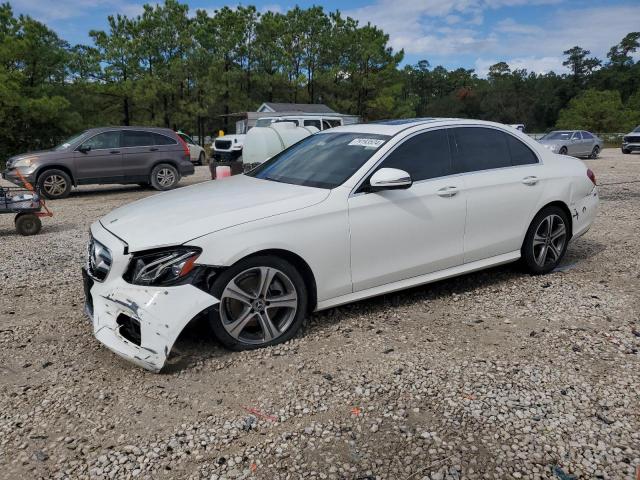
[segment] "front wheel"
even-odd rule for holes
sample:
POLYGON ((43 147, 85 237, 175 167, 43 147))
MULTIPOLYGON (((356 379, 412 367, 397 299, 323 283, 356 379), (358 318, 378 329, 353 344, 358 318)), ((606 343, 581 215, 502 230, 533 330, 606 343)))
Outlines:
POLYGON ((204 152, 201 152, 199 156, 198 163, 196 164, 200 165, 204 165, 205 160, 205 156, 204 152))
POLYGON ((568 147, 562 146, 564 147, 561 147, 558 153, 562 155, 566 155, 568 151, 567 148, 568 147))
POLYGON ((218 307, 211 312, 209 322, 214 334, 223 345, 232 350, 248 350, 282 343, 292 338, 302 327, 307 314, 308 294, 304 280, 295 267, 281 258, 269 256, 256 256, 242 260, 222 273, 213 283, 211 290, 212 295, 219 299, 218 307))
POLYGON ((17 215, 15 219, 15 223, 16 229, 18 233, 24 236, 28 236, 35 235, 40 232, 42 224, 40 218, 36 215, 32 213, 22 213, 17 215))
POLYGON ((589 158, 592 159, 596 159, 598 156, 600 152, 600 150, 599 146, 595 145, 591 153, 589 158))
POLYGON ((631 152, 630 150, 622 148, 622 153, 625 154, 630 154, 631 152))
POLYGON ((71 179, 67 173, 61 170, 55 169, 51 169, 42 173, 37 180, 37 185, 39 189, 47 199, 61 199, 66 197, 69 195, 71 188, 71 179))
POLYGON ((540 211, 533 220, 527 232, 522 248, 522 260, 531 274, 545 274, 557 267, 565 254, 569 239, 569 220, 566 214, 561 208, 554 206, 549 206, 540 211))
POLYGON ((180 176, 178 171, 173 165, 167 164, 160 164, 155 166, 151 173, 150 179, 150 183, 154 189, 162 191, 168 190, 174 188, 180 180, 180 176))

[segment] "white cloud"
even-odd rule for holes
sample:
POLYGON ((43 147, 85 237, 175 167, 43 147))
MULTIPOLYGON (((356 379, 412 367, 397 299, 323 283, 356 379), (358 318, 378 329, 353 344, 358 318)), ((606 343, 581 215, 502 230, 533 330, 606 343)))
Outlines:
POLYGON ((559 5, 560 0, 400 0, 393 2, 378 0, 373 4, 344 12, 362 22, 370 22, 378 26, 390 35, 390 44, 395 50, 403 49, 409 56, 430 59, 456 55, 477 58, 476 67, 486 74, 487 62, 505 61, 516 68, 526 68, 531 71, 544 72, 551 70, 562 71, 562 52, 576 45, 586 48, 599 58, 606 59, 606 54, 611 46, 618 43, 628 32, 637 31, 638 11, 637 6, 623 5, 611 5, 600 7, 584 7, 569 10, 559 5), (539 23, 518 22, 508 16, 488 25, 487 20, 498 16, 497 10, 525 5, 548 5, 539 23))
MULTIPOLYGON (((505 61, 512 70, 521 69, 541 74, 548 73, 552 71, 559 73, 565 73, 566 69, 562 64, 563 60, 560 56, 550 57, 528 57, 512 58, 505 61)), ((489 71, 489 67, 503 60, 482 58, 478 58, 475 62, 475 70, 478 75, 485 78, 489 71)))
POLYGON ((129 2, 125 0, 56 0, 55 4, 50 3, 42 0, 13 0, 11 4, 15 12, 21 13, 25 13, 43 22, 49 22, 59 20, 67 20, 92 15, 98 9, 106 10, 108 14, 124 14, 128 16, 134 16, 142 13, 143 9, 142 5, 129 2))

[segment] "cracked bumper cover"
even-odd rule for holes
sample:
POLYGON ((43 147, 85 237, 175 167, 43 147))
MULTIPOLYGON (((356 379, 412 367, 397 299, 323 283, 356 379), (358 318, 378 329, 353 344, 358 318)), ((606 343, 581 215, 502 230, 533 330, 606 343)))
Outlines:
POLYGON ((216 298, 190 284, 171 287, 158 287, 133 285, 124 281, 122 277, 132 255, 124 253, 125 245, 97 222, 90 228, 94 238, 110 249, 113 259, 111 269, 104 282, 93 281, 85 274, 85 289, 87 297, 86 310, 92 320, 94 335, 106 347, 121 357, 151 371, 157 372, 162 369, 175 341, 186 325, 197 315, 204 310, 218 303, 216 298), (140 325, 140 346, 122 336, 117 320, 121 313, 138 321, 140 325))

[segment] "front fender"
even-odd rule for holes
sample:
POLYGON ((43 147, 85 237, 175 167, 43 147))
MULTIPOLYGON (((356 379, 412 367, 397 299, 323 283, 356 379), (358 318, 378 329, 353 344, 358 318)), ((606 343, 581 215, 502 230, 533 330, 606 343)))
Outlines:
POLYGON ((332 193, 325 202, 298 210, 238 225, 189 241, 188 245, 198 246, 203 250, 196 263, 213 266, 230 266, 245 257, 266 250, 283 250, 297 255, 308 264, 316 281, 317 287, 318 301, 350 293, 352 289, 350 267, 348 213, 344 205, 346 198, 342 192, 332 193))

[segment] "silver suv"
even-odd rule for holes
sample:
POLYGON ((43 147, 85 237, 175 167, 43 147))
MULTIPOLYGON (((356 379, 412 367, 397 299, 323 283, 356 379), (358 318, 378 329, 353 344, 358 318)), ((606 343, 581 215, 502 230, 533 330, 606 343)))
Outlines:
POLYGON ((640 151, 640 125, 631 132, 623 137, 622 149, 622 153, 627 154, 631 153, 633 151, 640 151))
POLYGON ((142 186, 151 186, 158 190, 167 190, 176 186, 182 176, 194 174, 194 168, 190 160, 189 148, 176 132, 163 128, 133 127, 104 127, 87 130, 69 139, 51 150, 40 151, 14 156, 7 161, 7 169, 2 173, 2 177, 16 184, 21 184, 17 171, 29 182, 36 185, 47 198, 58 199, 68 196, 72 187, 85 184, 138 184, 142 186))

